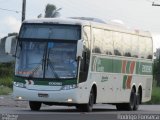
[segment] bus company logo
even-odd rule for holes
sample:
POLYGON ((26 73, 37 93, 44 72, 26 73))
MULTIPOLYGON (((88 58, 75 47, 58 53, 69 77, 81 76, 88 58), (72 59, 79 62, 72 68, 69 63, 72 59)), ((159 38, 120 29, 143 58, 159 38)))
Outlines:
POLYGON ((145 73, 151 73, 152 71, 152 66, 146 65, 142 65, 142 72, 145 73))
POLYGON ((34 85, 34 81, 32 80, 25 80, 27 86, 28 85, 34 85))
POLYGON ((108 76, 102 76, 101 82, 105 82, 108 81, 108 76))
POLYGON ((48 85, 53 86, 62 86, 62 82, 49 82, 48 85))

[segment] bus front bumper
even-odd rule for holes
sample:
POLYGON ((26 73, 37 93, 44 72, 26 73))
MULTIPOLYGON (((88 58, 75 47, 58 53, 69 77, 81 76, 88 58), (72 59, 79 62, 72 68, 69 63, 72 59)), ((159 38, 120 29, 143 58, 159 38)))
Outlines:
POLYGON ((48 102, 58 103, 75 104, 81 104, 88 103, 88 96, 90 95, 86 94, 88 93, 81 90, 78 88, 67 90, 51 91, 32 90, 31 90, 24 88, 13 86, 13 98, 16 100, 24 101, 22 100, 31 101, 48 102))

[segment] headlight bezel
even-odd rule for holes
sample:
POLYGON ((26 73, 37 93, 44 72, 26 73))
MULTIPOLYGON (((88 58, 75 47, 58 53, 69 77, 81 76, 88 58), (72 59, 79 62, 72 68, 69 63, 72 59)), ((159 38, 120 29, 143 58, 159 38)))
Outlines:
POLYGON ((24 83, 18 82, 13 82, 13 85, 17 87, 24 88, 26 88, 26 85, 24 83))
POLYGON ((79 86, 77 84, 74 84, 70 85, 63 85, 61 89, 62 90, 68 90, 75 89, 79 86))

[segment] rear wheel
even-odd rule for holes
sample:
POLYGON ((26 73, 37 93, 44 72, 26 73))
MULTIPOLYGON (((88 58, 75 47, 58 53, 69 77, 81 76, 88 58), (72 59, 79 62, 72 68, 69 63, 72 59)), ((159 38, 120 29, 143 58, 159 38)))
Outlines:
POLYGON ((129 103, 124 103, 116 104, 117 111, 118 110, 129 110, 130 111, 135 110, 139 107, 137 106, 136 105, 136 101, 138 103, 135 91, 133 88, 131 91, 130 99, 129 103))
POLYGON ((136 96, 136 99, 135 104, 133 110, 138 110, 140 102, 140 96, 139 91, 136 96))
POLYGON ((29 101, 29 105, 31 110, 35 111, 39 111, 41 107, 42 102, 41 104, 41 102, 29 101))

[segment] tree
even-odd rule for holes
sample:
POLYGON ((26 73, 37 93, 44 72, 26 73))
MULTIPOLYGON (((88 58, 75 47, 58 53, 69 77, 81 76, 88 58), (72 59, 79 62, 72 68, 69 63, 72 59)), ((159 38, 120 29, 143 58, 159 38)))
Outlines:
POLYGON ((58 8, 54 5, 52 4, 47 4, 45 10, 45 16, 43 17, 48 18, 56 17, 60 16, 59 10, 61 10, 61 8, 56 9, 58 8))
POLYGON ((153 69, 153 79, 155 79, 157 83, 157 86, 160 86, 160 58, 154 60, 153 69))

